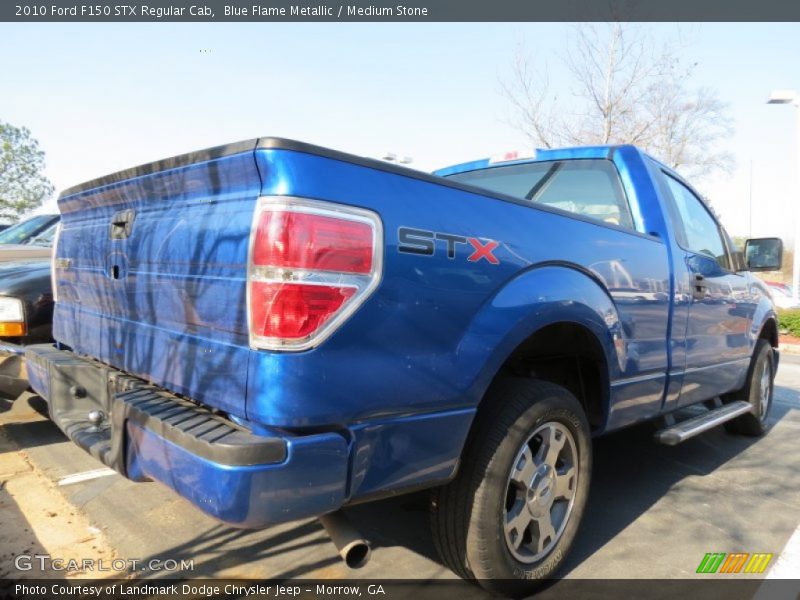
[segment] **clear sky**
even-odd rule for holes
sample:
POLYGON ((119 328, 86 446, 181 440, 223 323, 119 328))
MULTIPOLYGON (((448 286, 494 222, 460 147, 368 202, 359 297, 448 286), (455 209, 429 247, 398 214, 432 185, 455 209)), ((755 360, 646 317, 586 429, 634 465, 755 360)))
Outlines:
MULTIPOLYGON (((289 137, 363 155, 379 156, 388 151, 414 157, 414 167, 427 170, 526 146, 525 137, 506 123, 510 111, 498 82, 508 74, 515 47, 520 40, 541 60, 548 61, 551 84, 567 91, 570 83, 559 70, 558 58, 568 49, 569 24, 271 24, 4 24, 0 25, 0 56, 4 57, 0 86, 0 120, 29 127, 47 154, 47 174, 58 189, 129 166, 204 147, 264 135, 289 137)), ((644 26, 653 39, 675 43, 682 57, 696 64, 693 85, 713 88, 729 106, 737 131, 727 145, 738 161, 735 173, 702 185, 732 235, 792 235, 792 220, 800 213, 797 146, 800 135, 797 111, 789 106, 769 106, 764 103, 771 89, 800 89, 800 62, 797 47, 800 24, 666 24, 644 26)))

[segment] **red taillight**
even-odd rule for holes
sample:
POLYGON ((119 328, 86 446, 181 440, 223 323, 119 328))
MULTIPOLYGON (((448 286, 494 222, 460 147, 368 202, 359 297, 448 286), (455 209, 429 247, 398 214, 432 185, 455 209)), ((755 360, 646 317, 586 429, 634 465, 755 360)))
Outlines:
POLYGON ((377 285, 381 271, 382 231, 377 215, 369 211, 315 201, 290 198, 261 198, 256 211, 252 228, 248 289, 250 335, 251 347, 270 349, 301 350, 314 346, 323 340, 357 308, 377 285))
POLYGON ((315 331, 339 309, 345 301, 356 292, 356 288, 324 285, 293 284, 277 282, 268 283, 255 281, 251 284, 252 328, 254 334, 261 337, 272 337, 293 340, 305 338, 315 331))
POLYGON ((367 223, 346 220, 316 214, 282 211, 265 211, 261 215, 257 228, 253 251, 253 265, 367 274, 372 270, 373 238, 372 227, 367 223))

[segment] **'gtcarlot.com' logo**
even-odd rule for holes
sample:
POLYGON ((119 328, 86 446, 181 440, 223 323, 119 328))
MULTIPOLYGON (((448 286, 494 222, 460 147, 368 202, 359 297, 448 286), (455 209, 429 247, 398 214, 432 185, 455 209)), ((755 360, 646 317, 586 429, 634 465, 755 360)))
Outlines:
POLYGON ((120 572, 143 571, 194 571, 194 559, 170 559, 154 558, 145 560, 116 558, 111 560, 97 559, 73 559, 57 558, 47 554, 23 554, 14 557, 14 567, 20 571, 29 571, 37 568, 43 571, 76 572, 120 572))

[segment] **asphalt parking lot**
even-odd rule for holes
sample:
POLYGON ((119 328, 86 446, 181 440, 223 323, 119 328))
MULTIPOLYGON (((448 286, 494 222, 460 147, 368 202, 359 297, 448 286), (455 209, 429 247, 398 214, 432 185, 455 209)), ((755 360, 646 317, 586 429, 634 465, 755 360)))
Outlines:
MULTIPOLYGON (((65 558, 85 556, 86 552, 146 562, 149 558, 193 559, 193 570, 177 575, 198 577, 303 578, 446 578, 454 576, 439 563, 428 531, 427 494, 410 495, 348 509, 349 515, 373 545, 372 561, 360 571, 350 571, 341 561, 320 525, 312 520, 290 523, 259 531, 242 531, 218 524, 157 483, 135 484, 115 474, 71 483, 64 478, 98 469, 99 464, 68 441, 40 412, 44 410, 41 399, 26 393, 14 401, 0 400, 0 528, 9 533, 14 522, 20 534, 0 535, 0 577, 41 576, 43 572, 14 572, 12 557, 39 548, 53 553, 53 531, 59 531, 58 553, 65 558), (34 476, 29 484, 17 478, 34 476)), ((639 426, 595 441, 595 470, 588 512, 563 574, 566 578, 692 578, 706 552, 774 552, 773 574, 800 573, 794 552, 800 533, 789 543, 800 522, 800 358, 784 356, 776 383, 771 432, 761 439, 732 436, 719 427, 674 448, 654 444, 650 425, 639 426)), ((177 573, 143 572, 139 576, 166 577, 177 573)))

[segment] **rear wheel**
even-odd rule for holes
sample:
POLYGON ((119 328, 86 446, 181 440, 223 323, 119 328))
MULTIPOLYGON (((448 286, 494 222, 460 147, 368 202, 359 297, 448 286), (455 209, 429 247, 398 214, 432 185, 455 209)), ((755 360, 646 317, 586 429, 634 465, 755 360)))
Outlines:
POLYGON ((476 579, 487 589, 513 595, 528 593, 537 587, 536 580, 551 577, 562 564, 571 545, 584 511, 589 489, 591 466, 591 448, 589 428, 581 405, 569 391, 554 384, 522 378, 509 378, 498 383, 488 392, 484 409, 480 410, 465 450, 459 474, 453 482, 433 492, 432 522, 434 541, 444 562, 462 577, 476 579))
POLYGON ((725 401, 745 400, 752 405, 752 412, 740 416, 726 423, 725 427, 729 432, 751 436, 761 436, 767 431, 767 420, 772 405, 774 374, 773 350, 770 344, 765 340, 759 339, 756 345, 745 385, 742 389, 726 396, 725 401))

